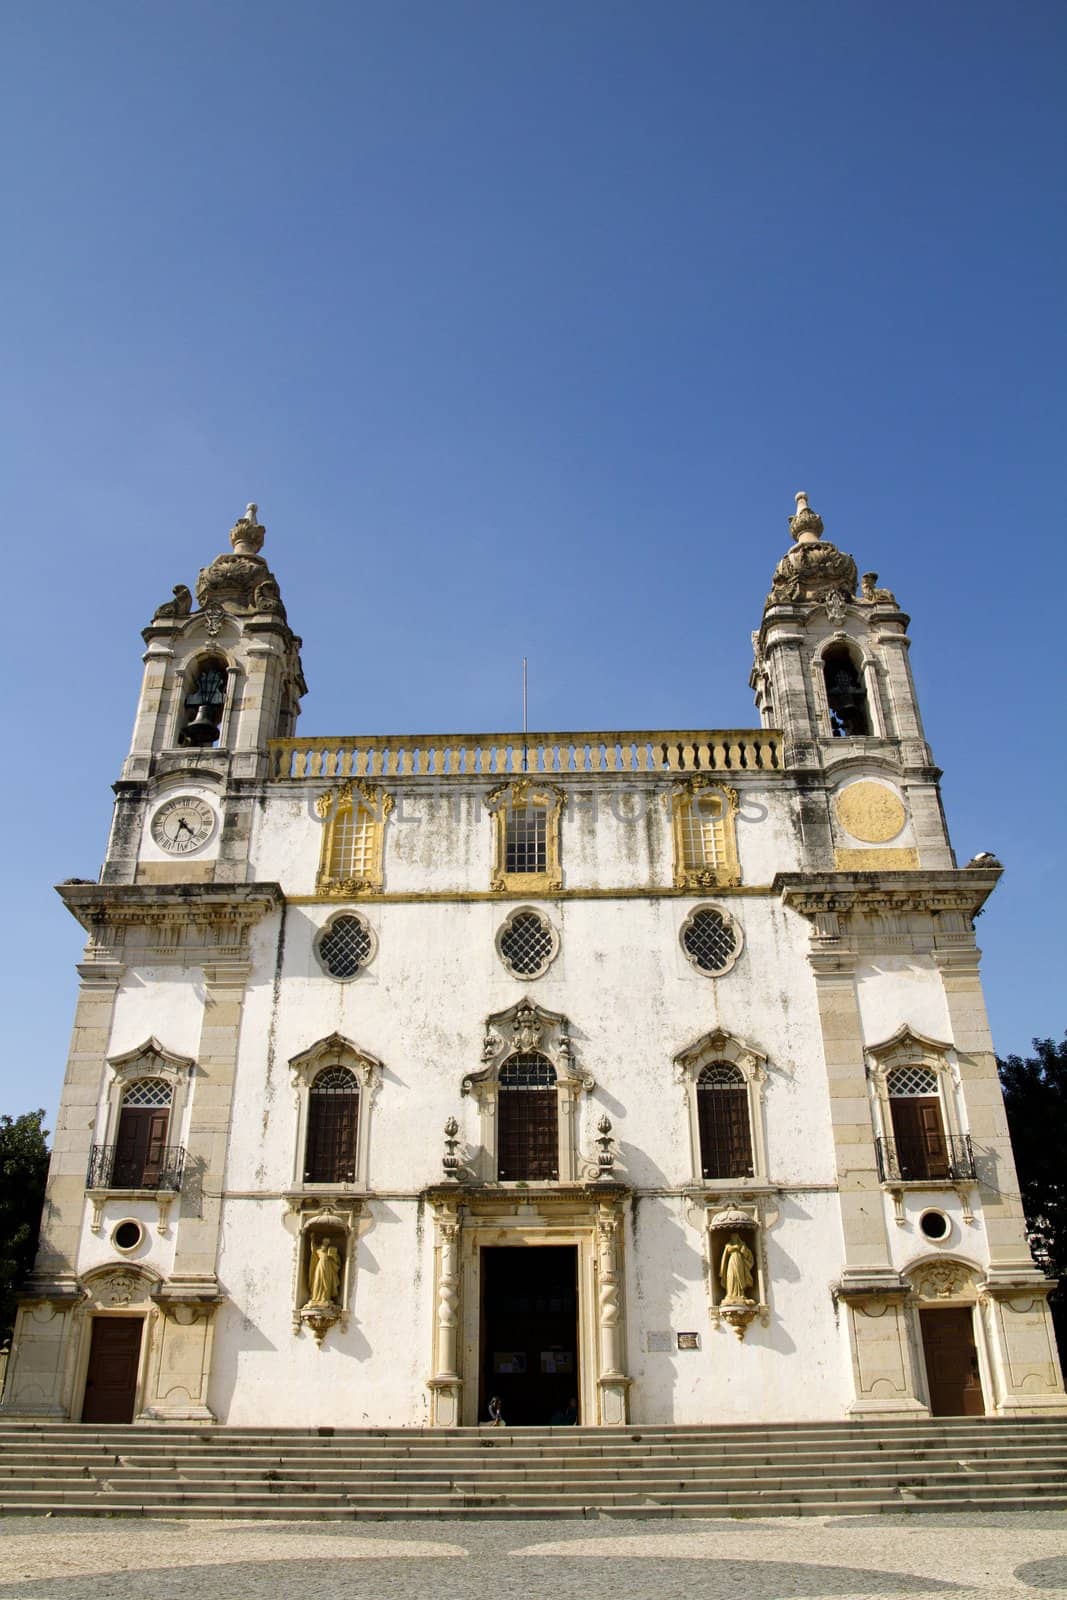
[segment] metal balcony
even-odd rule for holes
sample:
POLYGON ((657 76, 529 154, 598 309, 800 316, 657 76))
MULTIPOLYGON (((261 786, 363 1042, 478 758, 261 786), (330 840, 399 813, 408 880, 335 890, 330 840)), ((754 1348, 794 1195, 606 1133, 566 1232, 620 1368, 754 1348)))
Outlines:
POLYGON ((93 1144, 91 1151, 86 1182, 87 1189, 120 1191, 139 1190, 180 1192, 186 1154, 184 1147, 172 1146, 161 1148, 143 1156, 132 1156, 120 1152, 116 1145, 93 1144))
POLYGON ((879 1176, 883 1183, 956 1182, 977 1180, 970 1135, 942 1135, 923 1141, 903 1141, 878 1137, 876 1141, 879 1176))

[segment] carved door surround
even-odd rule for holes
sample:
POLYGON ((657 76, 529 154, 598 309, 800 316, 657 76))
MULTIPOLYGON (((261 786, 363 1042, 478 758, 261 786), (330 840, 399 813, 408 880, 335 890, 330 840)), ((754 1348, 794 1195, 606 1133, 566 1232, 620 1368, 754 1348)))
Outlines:
POLYGON ((619 1185, 572 1185, 532 1191, 476 1191, 442 1187, 426 1192, 434 1216, 435 1260, 430 1422, 437 1427, 476 1426, 480 1365, 481 1251, 483 1247, 535 1248, 540 1245, 574 1245, 578 1252, 578 1356, 581 1418, 607 1426, 626 1424, 628 1416, 628 1392, 632 1379, 627 1375, 624 1276, 624 1209, 630 1191, 619 1185))

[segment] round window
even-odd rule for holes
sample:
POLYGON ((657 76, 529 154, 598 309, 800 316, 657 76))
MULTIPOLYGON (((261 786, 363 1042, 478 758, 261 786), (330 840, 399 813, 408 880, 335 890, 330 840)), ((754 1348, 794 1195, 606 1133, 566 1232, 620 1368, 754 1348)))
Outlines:
POLYGON ((139 1246, 144 1236, 143 1230, 140 1224, 133 1220, 126 1220, 119 1223, 115 1228, 112 1234, 112 1242, 117 1249, 124 1251, 131 1251, 139 1246))
POLYGON ((537 911, 527 908, 522 908, 512 913, 499 931, 497 938, 497 948, 505 967, 515 976, 526 979, 538 977, 544 973, 558 952, 558 936, 549 921, 537 911))
POLYGON ((948 1218, 942 1211, 930 1210, 922 1214, 919 1221, 920 1229, 926 1238, 936 1242, 943 1240, 948 1236, 950 1229, 950 1223, 948 1218))
POLYGON ((374 940, 371 931, 362 918, 352 914, 344 914, 333 919, 318 940, 318 954, 321 964, 333 978, 348 979, 355 977, 368 965, 374 954, 374 940))
POLYGON ((710 975, 717 975, 729 970, 738 958, 741 947, 740 929, 731 917, 713 907, 697 907, 683 923, 680 937, 683 948, 691 964, 700 972, 710 975))

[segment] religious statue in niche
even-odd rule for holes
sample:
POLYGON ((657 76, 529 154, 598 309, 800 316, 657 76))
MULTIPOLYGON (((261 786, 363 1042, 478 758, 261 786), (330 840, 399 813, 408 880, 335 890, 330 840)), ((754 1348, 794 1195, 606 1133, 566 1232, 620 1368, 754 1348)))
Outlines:
POLYGON ((734 1232, 723 1250, 720 1262, 720 1280, 723 1286, 723 1305, 737 1304, 749 1305, 753 1303, 749 1292, 754 1282, 754 1254, 738 1233, 734 1232))
POLYGON ((320 1346, 326 1333, 343 1316, 341 1307, 343 1263, 338 1236, 330 1233, 309 1236, 307 1244, 307 1274, 308 1296, 299 1313, 299 1322, 310 1329, 316 1341, 320 1346))
POLYGON ((328 1236, 322 1235, 312 1240, 308 1306, 338 1305, 341 1274, 341 1263, 338 1249, 328 1236))

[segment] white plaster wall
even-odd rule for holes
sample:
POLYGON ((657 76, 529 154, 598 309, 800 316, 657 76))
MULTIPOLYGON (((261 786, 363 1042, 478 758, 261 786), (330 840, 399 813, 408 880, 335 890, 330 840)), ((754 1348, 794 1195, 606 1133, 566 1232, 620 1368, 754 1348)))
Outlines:
POLYGON ((882 1044, 906 1024, 929 1039, 952 1044, 948 1013, 941 976, 930 955, 901 953, 881 955, 875 960, 864 960, 857 964, 857 991, 865 1045, 882 1044))
MULTIPOLYGON (((662 783, 641 782, 636 775, 609 783, 571 779, 564 786, 568 797, 561 816, 560 853, 564 889, 614 889, 669 888, 673 881, 673 836, 668 802, 678 776, 662 783)), ((484 780, 476 785, 388 780, 381 786, 394 796, 394 807, 385 824, 384 887, 387 894, 480 893, 488 890, 493 866, 492 817, 485 801, 495 785, 484 780)), ((321 852, 324 824, 315 814, 313 801, 324 789, 322 782, 272 791, 256 812, 250 847, 250 877, 262 881, 279 881, 287 895, 312 895, 321 852)), ((768 884, 776 872, 801 867, 799 827, 794 819, 791 787, 724 773, 723 779, 737 786, 740 802, 737 831, 743 883, 768 884)))

